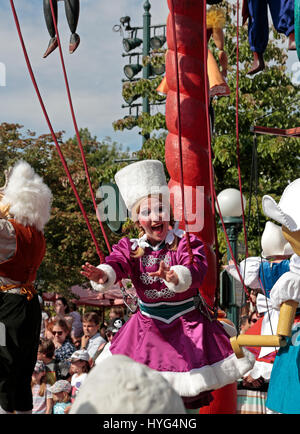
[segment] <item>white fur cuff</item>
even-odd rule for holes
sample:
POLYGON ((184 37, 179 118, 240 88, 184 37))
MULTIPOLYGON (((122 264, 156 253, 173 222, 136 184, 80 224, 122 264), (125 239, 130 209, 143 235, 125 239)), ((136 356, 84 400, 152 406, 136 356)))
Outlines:
POLYGON ((97 266, 97 268, 102 270, 106 273, 108 278, 106 282, 103 284, 99 284, 93 281, 90 281, 93 290, 100 292, 104 292, 114 284, 116 280, 116 274, 114 270, 110 265, 106 264, 101 264, 97 266))
POLYGON ((190 270, 186 267, 181 265, 175 265, 170 267, 170 270, 173 270, 177 275, 179 281, 177 285, 173 284, 175 283, 168 282, 164 280, 164 282, 169 289, 176 292, 183 292, 187 290, 191 286, 192 282, 192 278, 190 270))

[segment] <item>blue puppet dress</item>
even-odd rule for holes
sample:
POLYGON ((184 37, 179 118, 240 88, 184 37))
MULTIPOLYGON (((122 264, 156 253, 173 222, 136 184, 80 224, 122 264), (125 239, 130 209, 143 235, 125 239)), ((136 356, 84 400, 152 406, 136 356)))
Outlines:
MULTIPOLYGON (((298 306, 292 330, 292 336, 287 338, 287 345, 280 348, 275 359, 270 380, 266 407, 274 412, 286 414, 300 414, 300 310, 298 306)), ((284 301, 291 300, 300 301, 300 259, 298 255, 293 255, 290 265, 291 271, 283 274, 273 287, 270 296, 273 306, 278 309, 284 301), (296 268, 294 265, 296 261, 296 268)))

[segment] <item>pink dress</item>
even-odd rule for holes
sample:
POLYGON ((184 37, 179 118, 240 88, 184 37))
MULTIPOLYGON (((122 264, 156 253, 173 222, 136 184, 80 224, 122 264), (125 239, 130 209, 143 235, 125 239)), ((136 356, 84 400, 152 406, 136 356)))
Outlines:
POLYGON ((135 287, 139 301, 139 310, 126 322, 115 336, 111 345, 107 345, 99 357, 104 358, 112 354, 123 354, 161 373, 170 383, 183 399, 187 408, 196 408, 202 405, 207 405, 212 399, 209 392, 237 380, 254 365, 254 357, 249 353, 241 359, 236 358, 230 344, 229 337, 220 322, 205 315, 197 307, 195 302, 199 293, 198 289, 203 280, 207 267, 203 244, 196 236, 190 234, 190 241, 194 257, 193 263, 189 264, 190 260, 185 236, 180 240, 176 251, 170 251, 164 243, 160 250, 153 251, 150 247, 145 247, 145 254, 140 258, 130 258, 132 242, 127 238, 122 238, 118 244, 113 246, 113 251, 106 259, 106 263, 112 267, 116 274, 118 280, 129 277, 135 287), (157 277, 149 276, 149 272, 157 271, 161 260, 170 266, 182 265, 188 269, 191 280, 190 288, 182 292, 177 292, 167 286, 164 280, 157 277))

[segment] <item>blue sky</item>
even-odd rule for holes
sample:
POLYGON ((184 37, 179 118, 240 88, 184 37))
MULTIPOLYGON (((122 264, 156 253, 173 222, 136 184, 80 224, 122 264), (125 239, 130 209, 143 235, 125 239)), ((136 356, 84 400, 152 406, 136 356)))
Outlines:
MULTIPOLYGON (((125 15, 131 16, 131 26, 142 26, 144 0, 80 0, 81 10, 77 31, 81 38, 81 43, 76 52, 70 55, 68 51, 70 33, 65 15, 63 2, 59 1, 58 22, 60 35, 78 126, 82 128, 86 127, 100 140, 108 136, 125 147, 129 146, 132 151, 141 148, 141 138, 136 128, 130 131, 114 132, 112 122, 128 114, 127 109, 120 108, 124 102, 121 95, 123 72, 123 67, 126 61, 122 56, 122 38, 119 33, 112 32, 113 25, 119 24, 119 18, 125 15)), ((42 0, 14 0, 25 42, 34 72, 49 116, 55 131, 65 130, 65 139, 75 135, 67 99, 60 61, 58 49, 45 59, 41 58, 48 45, 49 37, 44 21, 42 0)), ((48 133, 49 131, 29 76, 13 19, 9 0, 0 3, 0 65, 5 65, 6 75, 6 86, 0 85, 0 122, 18 123, 38 134, 48 133)), ((165 24, 168 13, 167 0, 150 0, 151 24, 165 24)), ((289 57, 288 65, 290 72, 298 61, 296 54, 292 53, 289 57)))

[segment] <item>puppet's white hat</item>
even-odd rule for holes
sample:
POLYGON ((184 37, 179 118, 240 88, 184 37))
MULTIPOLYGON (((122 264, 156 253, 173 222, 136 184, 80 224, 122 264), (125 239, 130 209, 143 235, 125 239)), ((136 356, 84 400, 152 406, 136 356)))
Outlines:
POLYGON ((294 232, 300 230, 300 177, 286 187, 284 191, 278 204, 276 202, 272 197, 267 195, 263 196, 262 202, 262 206, 264 214, 274 220, 286 227, 289 231, 294 232))
POLYGON ((115 180, 126 206, 131 213, 141 200, 151 194, 152 195, 162 194, 166 198, 170 197, 163 165, 159 160, 143 160, 126 166, 116 173, 115 180))
POLYGON ((289 242, 287 242, 283 235, 281 227, 269 221, 266 223, 264 231, 261 238, 261 245, 263 250, 261 255, 266 258, 274 256, 289 256, 294 253, 292 248, 289 242))

